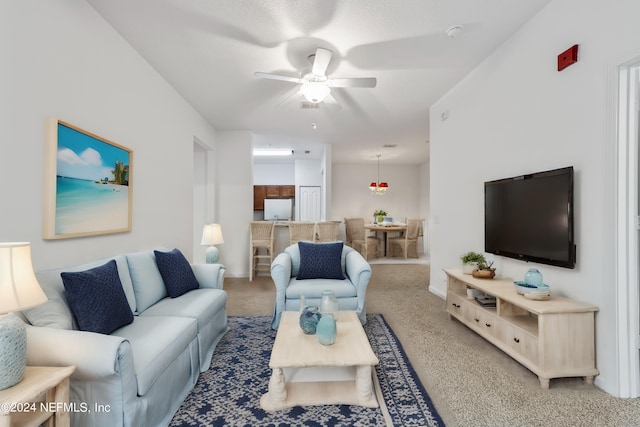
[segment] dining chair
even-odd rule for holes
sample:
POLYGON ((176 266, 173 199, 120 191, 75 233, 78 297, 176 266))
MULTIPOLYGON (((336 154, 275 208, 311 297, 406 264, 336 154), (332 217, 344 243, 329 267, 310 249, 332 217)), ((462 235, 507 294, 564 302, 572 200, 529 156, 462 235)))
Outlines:
POLYGON ((274 257, 274 251, 275 241, 274 237, 275 221, 251 221, 250 226, 251 251, 250 258, 250 275, 249 280, 252 281, 254 275, 257 275, 259 271, 270 271, 270 267, 274 257))
POLYGON ((381 241, 379 238, 372 236, 367 236, 365 227, 364 218, 345 218, 345 224, 347 245, 352 247, 358 251, 365 259, 368 259, 370 254, 380 258, 381 250, 381 241))
POLYGON ((388 238, 387 243, 387 253, 393 257, 396 248, 400 249, 402 255, 406 259, 408 259, 410 249, 413 249, 415 254, 415 258, 418 258, 418 238, 420 234, 421 224, 421 219, 407 219, 406 223, 407 227, 402 236, 388 238))
POLYGON ((290 241, 290 245, 295 244, 300 241, 306 241, 313 242, 315 237, 315 223, 311 222, 289 222, 290 241))
POLYGON ((333 242, 338 240, 339 223, 331 221, 326 221, 322 222, 316 222, 316 242, 333 242))

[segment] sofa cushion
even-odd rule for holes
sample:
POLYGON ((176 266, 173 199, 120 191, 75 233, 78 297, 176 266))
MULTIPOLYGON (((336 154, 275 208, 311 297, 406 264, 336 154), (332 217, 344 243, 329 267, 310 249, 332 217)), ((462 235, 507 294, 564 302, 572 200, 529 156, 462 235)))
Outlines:
POLYGON ((156 262, 168 294, 172 298, 178 297, 189 291, 200 288, 198 282, 188 261, 178 249, 174 249, 168 252, 154 251, 156 262))
POLYGON ((64 284, 66 298, 77 322, 80 330, 108 334, 121 327, 133 322, 133 314, 129 305, 120 280, 115 260, 112 260, 103 265, 89 270, 78 272, 62 272, 61 276, 64 284))
MULTIPOLYGON (((33 326, 50 327, 61 329, 78 329, 77 325, 67 302, 64 292, 64 287, 61 276, 61 272, 67 272, 84 271, 97 266, 105 264, 109 259, 103 259, 72 267, 40 271, 36 275, 38 281, 48 299, 45 303, 31 309, 22 312, 33 326)), ((136 301, 127 263, 127 261, 124 255, 118 255, 110 259, 115 260, 117 265, 119 277, 131 310, 135 312, 136 308, 136 301)))
POLYGON ((155 257, 153 251, 144 251, 127 254, 126 256, 136 298, 137 313, 141 313, 149 307, 167 296, 166 289, 161 275, 156 264, 155 257))
POLYGON ((136 316, 134 322, 115 331, 112 335, 127 339, 131 346, 137 385, 137 394, 142 397, 150 390, 155 382, 189 345, 193 340, 197 339, 197 324, 195 319, 186 317, 176 317, 136 316))
POLYGON ((343 242, 318 243, 302 242, 298 242, 300 254, 300 267, 297 276, 297 280, 312 279, 329 279, 344 280, 344 276, 341 262, 343 249, 343 242))
POLYGON ((199 328, 211 321, 219 311, 225 307, 227 296, 225 290, 213 289, 196 289, 183 295, 179 298, 166 298, 158 302, 143 313, 142 316, 178 316, 196 318, 198 322, 199 328))

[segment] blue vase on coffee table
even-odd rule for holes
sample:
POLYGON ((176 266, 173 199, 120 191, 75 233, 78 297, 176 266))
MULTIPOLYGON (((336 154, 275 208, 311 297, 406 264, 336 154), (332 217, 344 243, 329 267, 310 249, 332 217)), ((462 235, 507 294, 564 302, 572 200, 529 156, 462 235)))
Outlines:
POLYGON ((318 324, 321 319, 321 315, 317 306, 308 306, 303 309, 299 319, 299 323, 301 328, 305 334, 311 335, 316 333, 316 329, 318 324))
POLYGON ((336 340, 337 332, 336 321, 332 315, 324 315, 317 324, 316 333, 317 338, 320 343, 321 344, 326 346, 334 344, 336 340))

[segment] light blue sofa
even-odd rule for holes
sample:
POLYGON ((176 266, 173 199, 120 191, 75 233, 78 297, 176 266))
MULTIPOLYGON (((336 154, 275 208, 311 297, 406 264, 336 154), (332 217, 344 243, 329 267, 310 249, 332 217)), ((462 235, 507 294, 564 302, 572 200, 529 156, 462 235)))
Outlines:
POLYGON ((343 246, 341 261, 343 272, 345 276, 344 280, 318 278, 312 279, 298 280, 297 278, 300 267, 300 251, 298 245, 294 244, 288 247, 273 260, 271 267, 271 275, 276 288, 276 297, 271 328, 278 329, 281 316, 283 311, 296 311, 300 309, 301 295, 305 296, 305 305, 320 305, 322 290, 333 290, 342 310, 355 310, 362 324, 366 324, 366 291, 371 275, 371 267, 362 255, 352 248, 347 246, 343 246))
POLYGON ((45 366, 76 366, 70 385, 70 401, 79 404, 86 404, 91 411, 70 413, 73 426, 160 426, 169 424, 174 414, 195 384, 200 372, 208 370, 215 347, 227 330, 226 293, 223 289, 225 268, 219 264, 191 265, 200 287, 175 298, 168 297, 152 250, 119 255, 114 258, 125 295, 134 316, 133 322, 107 335, 77 330, 74 318, 65 299, 61 272, 84 271, 103 264, 110 260, 101 260, 74 267, 44 271, 37 274, 38 280, 49 299, 44 305, 22 312, 27 321, 27 364, 45 366), (109 411, 96 412, 93 405, 101 405, 109 411))

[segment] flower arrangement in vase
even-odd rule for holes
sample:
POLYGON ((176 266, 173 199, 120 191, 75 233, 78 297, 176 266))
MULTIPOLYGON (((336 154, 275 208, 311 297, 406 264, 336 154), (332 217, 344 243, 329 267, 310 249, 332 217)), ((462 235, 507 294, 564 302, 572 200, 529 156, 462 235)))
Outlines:
POLYGON ((382 223, 384 219, 384 217, 388 215, 386 211, 381 209, 377 209, 379 210, 374 211, 373 215, 376 220, 377 223, 382 223))

